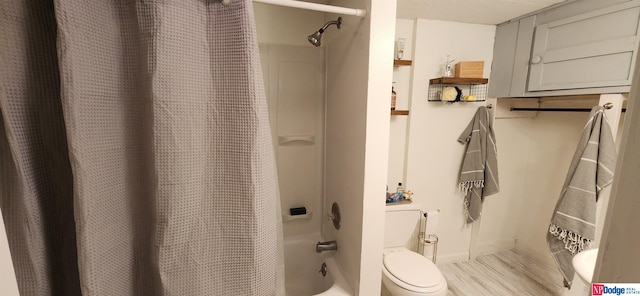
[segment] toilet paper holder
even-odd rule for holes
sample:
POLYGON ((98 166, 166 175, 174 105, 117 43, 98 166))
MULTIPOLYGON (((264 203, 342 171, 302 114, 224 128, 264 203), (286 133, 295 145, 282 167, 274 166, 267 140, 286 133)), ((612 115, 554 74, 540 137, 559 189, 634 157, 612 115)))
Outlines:
POLYGON ((432 252, 432 261, 435 265, 437 258, 437 254, 438 236, 434 234, 427 234, 421 233, 421 236, 419 244, 419 249, 420 247, 419 253, 424 255, 425 247, 426 246, 428 245, 433 247, 432 252))
POLYGON ((427 223, 428 215, 426 212, 420 212, 425 218, 422 229, 420 231, 418 237, 418 252, 424 256, 425 246, 432 246, 432 261, 435 265, 437 258, 437 247, 439 239, 437 235, 433 234, 426 234, 427 223))

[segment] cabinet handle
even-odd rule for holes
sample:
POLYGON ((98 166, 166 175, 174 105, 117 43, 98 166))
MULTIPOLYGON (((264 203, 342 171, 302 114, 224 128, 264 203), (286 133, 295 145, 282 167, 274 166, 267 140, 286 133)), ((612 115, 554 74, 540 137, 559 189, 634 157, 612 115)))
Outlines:
POLYGON ((531 60, 531 64, 536 64, 540 63, 542 59, 541 57, 536 55, 537 56, 533 56, 531 60))

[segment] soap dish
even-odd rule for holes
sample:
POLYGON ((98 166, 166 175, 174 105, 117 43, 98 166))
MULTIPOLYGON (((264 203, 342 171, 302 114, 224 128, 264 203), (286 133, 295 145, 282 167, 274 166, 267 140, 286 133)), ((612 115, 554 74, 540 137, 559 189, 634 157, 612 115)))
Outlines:
POLYGON ((309 209, 307 209, 306 214, 296 215, 291 215, 288 213, 282 213, 282 221, 285 222, 296 220, 308 220, 312 218, 312 211, 309 209))

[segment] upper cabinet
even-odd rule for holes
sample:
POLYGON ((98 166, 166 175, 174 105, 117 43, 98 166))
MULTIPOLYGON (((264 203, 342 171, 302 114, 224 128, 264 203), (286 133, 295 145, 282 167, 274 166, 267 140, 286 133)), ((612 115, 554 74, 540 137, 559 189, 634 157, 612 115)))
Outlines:
POLYGON ((497 26, 489 93, 490 97, 527 97, 616 92, 629 92, 639 39, 640 9, 640 1, 628 1, 613 5, 604 2, 608 7, 592 8, 594 1, 581 1, 562 6, 497 26))
POLYGON ((640 18, 640 6, 636 3, 626 3, 536 26, 533 42, 528 90, 533 91, 599 87, 620 86, 628 86, 631 82, 631 77, 638 37, 638 26, 640 18))
POLYGON ((495 37, 492 67, 490 76, 491 82, 489 85, 489 96, 497 98, 504 97, 521 97, 525 95, 527 81, 529 69, 529 60, 533 38, 535 15, 524 18, 520 20, 504 24, 497 27, 495 37))

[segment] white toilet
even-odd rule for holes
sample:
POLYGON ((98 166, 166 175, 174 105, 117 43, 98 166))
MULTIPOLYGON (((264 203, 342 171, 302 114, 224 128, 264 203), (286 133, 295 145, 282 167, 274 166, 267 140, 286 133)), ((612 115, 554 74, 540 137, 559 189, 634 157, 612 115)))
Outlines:
POLYGON ((383 259, 383 273, 382 277, 383 293, 387 292, 394 296, 443 296, 447 294, 447 283, 441 272, 431 260, 411 250, 417 246, 417 238, 420 220, 420 205, 414 204, 386 205, 385 237, 383 259))
POLYGON ((591 289, 592 279, 596 263, 598 252, 598 248, 586 250, 577 254, 573 257, 572 262, 575 272, 571 287, 564 295, 571 296, 575 296, 590 295, 591 289))

